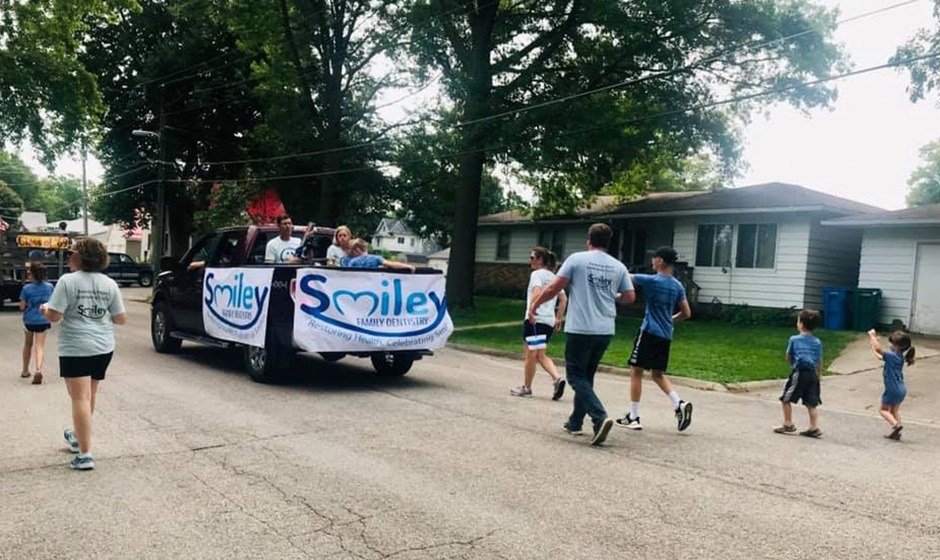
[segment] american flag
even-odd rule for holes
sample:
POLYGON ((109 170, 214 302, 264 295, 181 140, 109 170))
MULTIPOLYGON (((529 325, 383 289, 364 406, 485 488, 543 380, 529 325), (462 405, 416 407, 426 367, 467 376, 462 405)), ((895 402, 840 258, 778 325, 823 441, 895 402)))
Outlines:
POLYGON ((0 218, 0 231, 5 231, 9 230, 10 227, 8 223, 1 217, 0 218))

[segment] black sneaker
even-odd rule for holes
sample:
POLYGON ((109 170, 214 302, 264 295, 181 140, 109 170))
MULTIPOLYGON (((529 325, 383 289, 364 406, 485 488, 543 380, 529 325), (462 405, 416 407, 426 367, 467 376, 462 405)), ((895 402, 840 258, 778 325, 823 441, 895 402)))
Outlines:
POLYGON ((557 401, 562 397, 566 386, 566 382, 564 378, 560 378, 554 382, 554 390, 552 400, 557 401))
POLYGON ((681 401, 675 411, 675 416, 677 420, 677 429, 681 432, 688 428, 692 419, 692 409, 693 411, 692 403, 681 401))
POLYGON ((640 417, 631 418, 628 412, 624 417, 619 419, 615 420, 616 425, 625 428, 635 430, 643 430, 640 421, 640 417))
POLYGON ((580 436, 584 434, 583 430, 580 428, 575 429, 570 427, 570 424, 566 421, 563 426, 563 430, 569 434, 575 436, 580 436))
POLYGON ((606 439, 614 423, 613 419, 605 418, 599 426, 595 427, 594 431, 594 435, 591 441, 591 445, 597 446, 602 444, 606 439))
POLYGON ((822 435, 822 431, 817 428, 815 429, 808 429, 804 431, 799 432, 799 435, 807 437, 816 438, 820 438, 822 435))

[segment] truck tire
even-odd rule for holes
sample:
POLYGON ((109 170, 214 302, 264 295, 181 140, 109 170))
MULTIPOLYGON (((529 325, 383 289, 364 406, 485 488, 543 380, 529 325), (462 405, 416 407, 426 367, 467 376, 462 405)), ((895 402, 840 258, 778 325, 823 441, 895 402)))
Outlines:
POLYGON ((377 352, 370 355, 373 366, 378 375, 392 377, 405 375, 411 368, 414 362, 413 358, 407 357, 400 353, 388 352, 377 352))
POLYGON ((341 359, 347 355, 341 352, 321 352, 320 355, 325 361, 330 362, 335 362, 341 359))
POLYGON ((157 302, 152 309, 151 326, 151 336, 154 349, 159 353, 172 354, 180 352, 182 340, 171 336, 172 328, 172 320, 165 306, 162 302, 157 302))
POLYGON ((153 282, 153 277, 152 273, 148 272, 144 272, 140 274, 138 281, 139 285, 143 287, 150 287, 153 282))
POLYGON ((266 384, 282 382, 289 372, 296 353, 293 349, 279 347, 273 340, 273 336, 269 331, 268 340, 265 347, 244 346, 243 351, 245 368, 253 381, 266 384))

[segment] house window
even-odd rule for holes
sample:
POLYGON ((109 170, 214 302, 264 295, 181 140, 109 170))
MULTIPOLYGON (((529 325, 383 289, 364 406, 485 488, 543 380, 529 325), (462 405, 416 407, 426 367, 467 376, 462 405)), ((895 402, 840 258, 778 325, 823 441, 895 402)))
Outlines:
POLYGON ((647 230, 626 230, 622 232, 621 258, 620 259, 624 264, 634 266, 646 266, 648 263, 646 258, 647 230))
POLYGON ((563 260, 564 256, 565 230, 560 228, 550 229, 540 230, 538 238, 538 244, 548 249, 555 254, 559 261, 563 260))
POLYGON ((398 243, 399 245, 403 245, 405 242, 403 237, 398 237, 398 243))
POLYGON ((733 227, 729 224, 707 224, 698 226, 698 230, 695 265, 701 267, 731 267, 731 254, 733 234, 733 227))
POLYGON ((415 240, 416 239, 412 238, 410 240, 410 246, 413 247, 415 246, 415 240))
POLYGON ((739 268, 773 268, 775 264, 775 255, 777 231, 777 224, 739 224, 738 229, 737 252, 735 262, 735 266, 739 268))
POLYGON ((506 230, 497 232, 497 241, 496 260, 509 260, 511 237, 511 231, 506 230))

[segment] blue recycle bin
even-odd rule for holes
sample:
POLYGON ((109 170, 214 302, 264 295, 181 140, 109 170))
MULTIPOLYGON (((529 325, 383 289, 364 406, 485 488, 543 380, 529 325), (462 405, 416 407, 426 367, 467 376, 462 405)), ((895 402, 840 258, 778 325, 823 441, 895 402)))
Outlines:
POLYGON ((837 288, 831 287, 823 289, 823 301, 824 305, 823 316, 823 327, 828 330, 844 330, 848 327, 849 311, 849 288, 837 288))

